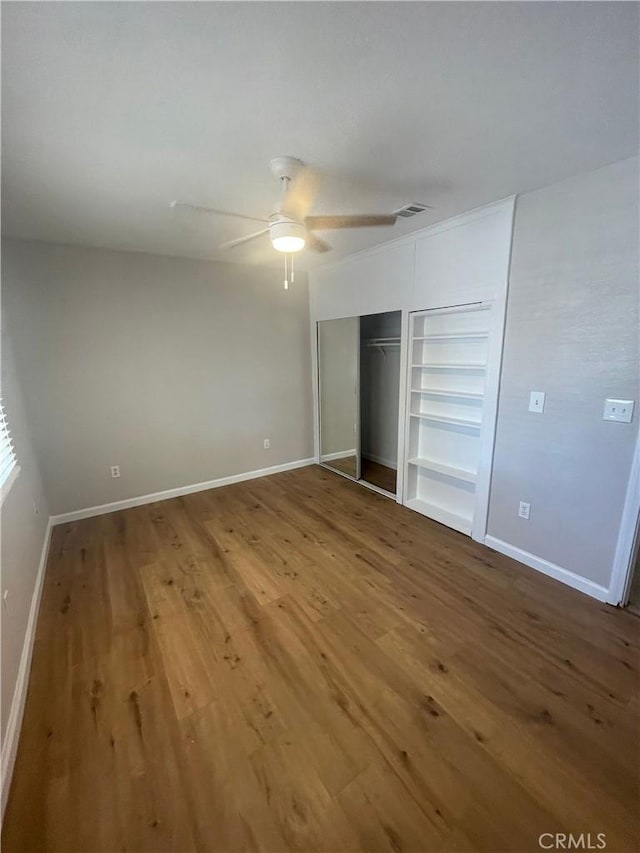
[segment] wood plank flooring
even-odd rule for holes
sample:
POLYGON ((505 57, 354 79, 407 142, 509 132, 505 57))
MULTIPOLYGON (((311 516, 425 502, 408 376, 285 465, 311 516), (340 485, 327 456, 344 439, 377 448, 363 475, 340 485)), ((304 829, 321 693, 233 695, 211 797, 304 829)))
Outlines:
POLYGON ((638 686, 639 618, 598 603, 339 476, 315 466, 55 528, 41 608, 25 720, 2 837, 4 853, 47 851, 332 851, 487 851, 538 852, 540 833, 606 833, 607 852, 638 850, 638 686))

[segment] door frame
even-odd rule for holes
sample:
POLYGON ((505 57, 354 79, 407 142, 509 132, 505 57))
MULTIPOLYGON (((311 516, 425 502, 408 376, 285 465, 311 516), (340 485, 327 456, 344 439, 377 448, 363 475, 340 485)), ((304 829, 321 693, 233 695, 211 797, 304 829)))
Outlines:
POLYGON ((627 605, 632 581, 635 558, 637 549, 640 545, 640 430, 636 437, 635 447, 621 520, 620 528, 614 558, 610 585, 606 603, 623 607, 627 605))

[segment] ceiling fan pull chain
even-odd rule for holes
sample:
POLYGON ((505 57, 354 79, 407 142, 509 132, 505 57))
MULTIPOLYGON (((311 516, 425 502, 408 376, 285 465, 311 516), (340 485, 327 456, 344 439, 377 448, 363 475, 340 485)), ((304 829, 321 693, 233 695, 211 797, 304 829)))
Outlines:
POLYGON ((288 290, 289 286, 289 282, 287 276, 287 255, 285 252, 284 257, 285 274, 284 279, 284 290, 288 290))

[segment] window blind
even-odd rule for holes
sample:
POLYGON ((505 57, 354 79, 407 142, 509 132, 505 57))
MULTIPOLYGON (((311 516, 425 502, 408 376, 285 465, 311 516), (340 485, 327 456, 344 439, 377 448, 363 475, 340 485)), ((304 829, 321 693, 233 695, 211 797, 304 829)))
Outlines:
POLYGON ((16 464, 16 458, 8 425, 6 419, 5 413, 1 397, 0 399, 0 487, 6 482, 12 470, 16 464))

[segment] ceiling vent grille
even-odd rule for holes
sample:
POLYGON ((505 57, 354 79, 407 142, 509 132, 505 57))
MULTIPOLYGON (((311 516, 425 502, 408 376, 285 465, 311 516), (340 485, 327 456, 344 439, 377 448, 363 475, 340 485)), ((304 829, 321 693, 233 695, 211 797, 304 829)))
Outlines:
POLYGON ((399 217, 408 218, 412 217, 429 209, 431 209, 431 206, 419 203, 410 203, 397 210, 393 211, 393 214, 399 217))

